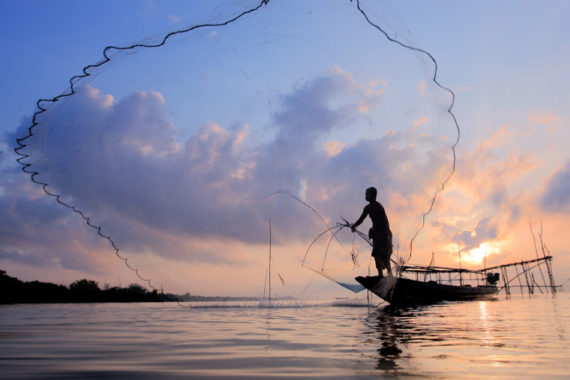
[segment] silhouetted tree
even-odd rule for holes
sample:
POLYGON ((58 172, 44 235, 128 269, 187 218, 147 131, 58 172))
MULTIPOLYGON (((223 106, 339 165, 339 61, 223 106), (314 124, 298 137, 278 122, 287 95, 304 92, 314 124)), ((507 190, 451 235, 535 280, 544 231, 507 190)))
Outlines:
POLYGON ((98 285, 98 283, 92 280, 83 279, 73 282, 69 287, 70 292, 73 301, 78 302, 96 302, 100 301, 101 297, 101 291, 98 285))
POLYGON ((23 296, 24 292, 24 283, 16 278, 11 277, 7 275, 5 271, 0 270, 0 302, 5 304, 6 303, 11 303, 18 302, 17 300, 23 296))
POLYGON ((133 295, 144 295, 146 292, 146 290, 141 286, 135 283, 131 283, 128 288, 128 292, 132 294, 133 295))

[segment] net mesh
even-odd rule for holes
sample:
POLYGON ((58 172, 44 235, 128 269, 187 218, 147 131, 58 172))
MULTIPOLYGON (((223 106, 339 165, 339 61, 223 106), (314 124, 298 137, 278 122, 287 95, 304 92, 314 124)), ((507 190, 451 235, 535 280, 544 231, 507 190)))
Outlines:
MULTIPOLYGON (((380 191, 379 199, 387 209, 397 246, 409 248, 401 254, 410 259, 418 236, 436 200, 455 170, 455 147, 459 139, 459 126, 452 112, 454 93, 439 83, 436 60, 429 52, 413 45, 411 36, 388 33, 377 20, 382 19, 382 5, 372 2, 242 1, 210 9, 202 22, 130 45, 105 47, 102 60, 84 67, 81 74, 70 78, 68 91, 51 99, 41 99, 27 134, 19 139, 17 151, 24 171, 60 204, 72 210, 109 243, 124 263, 151 288, 160 288, 146 276, 181 277, 181 271, 171 276, 158 273, 156 262, 184 263, 194 284, 212 285, 205 272, 220 278, 236 268, 254 268, 261 277, 265 254, 267 218, 274 222, 276 253, 287 270, 298 266, 308 242, 325 226, 334 226, 340 215, 358 216, 364 204, 363 189, 374 184, 380 191), (332 21, 342 19, 349 28, 332 21)), ((355 253, 368 248, 352 244, 351 235, 342 233, 324 244, 327 262, 356 267, 355 253)), ((304 255, 308 265, 324 267, 324 258, 304 255)), ((239 271, 238 277, 248 282, 248 270, 239 271)))

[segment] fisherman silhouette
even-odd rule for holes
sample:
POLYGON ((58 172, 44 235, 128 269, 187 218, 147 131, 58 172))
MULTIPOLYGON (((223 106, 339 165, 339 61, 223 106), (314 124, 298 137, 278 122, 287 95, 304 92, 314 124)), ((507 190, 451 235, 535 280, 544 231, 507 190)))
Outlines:
POLYGON ((376 201, 377 191, 376 187, 370 187, 366 189, 365 198, 369 203, 365 206, 361 215, 357 221, 351 226, 353 233, 359 225, 369 216, 372 222, 372 227, 369 232, 369 238, 371 238, 373 243, 373 247, 371 255, 374 257, 376 266, 380 277, 383 277, 382 269, 386 269, 389 276, 391 274, 390 258, 393 249, 392 242, 392 235, 384 208, 380 203, 376 201))

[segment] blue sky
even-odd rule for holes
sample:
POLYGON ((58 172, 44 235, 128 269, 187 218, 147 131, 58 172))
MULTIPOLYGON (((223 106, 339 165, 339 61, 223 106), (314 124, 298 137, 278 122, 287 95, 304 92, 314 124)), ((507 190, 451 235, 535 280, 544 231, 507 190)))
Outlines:
MULTIPOLYGON (((283 292, 293 295, 313 280, 314 295, 330 291, 329 284, 299 266, 309 242, 325 227, 306 208, 285 197, 266 197, 274 191, 287 190, 316 207, 331 224, 342 215, 355 220, 364 204, 364 188, 378 186, 402 257, 434 192, 451 168, 450 147, 457 135, 447 110, 451 97, 432 83, 433 65, 427 57, 392 44, 366 23, 352 1, 274 1, 229 27, 204 29, 171 39, 165 47, 120 54, 78 86, 78 94, 50 109, 40 120, 37 138, 29 141, 32 160, 52 188, 93 217, 146 276, 172 290, 216 294, 227 290, 230 284, 213 280, 232 273, 241 285, 232 287, 232 294, 251 294, 261 289, 267 248, 267 218, 274 222, 276 260, 288 282, 283 292)), ((438 80, 456 93, 454 112, 461 128, 457 170, 420 235, 413 262, 426 264, 435 250, 439 264, 455 265, 457 247, 477 267, 484 251, 490 262, 508 262, 534 256, 528 223, 542 224, 561 279, 570 276, 570 261, 564 232, 570 224, 570 163, 566 147, 568 139, 569 36, 567 23, 570 7, 566 1, 538 2, 360 2, 364 10, 393 37, 428 51, 438 60, 438 80)), ((158 41, 165 33, 197 24, 222 21, 260 3, 256 1, 204 2, 153 1, 49 2, 0 2, 4 51, 0 124, 1 201, 5 210, 0 238, 0 267, 22 278, 66 282, 82 276, 110 282, 137 280, 113 254, 113 250, 76 216, 59 206, 20 172, 11 149, 13 138, 28 126, 38 98, 50 98, 66 90, 68 80, 86 65, 99 62, 104 46, 158 41)), ((349 278, 357 273, 343 248, 335 247, 327 259, 331 269, 349 278)), ((324 249, 310 252, 312 263, 318 267, 324 249)), ((368 265, 367 247, 361 246, 361 271, 368 265)))

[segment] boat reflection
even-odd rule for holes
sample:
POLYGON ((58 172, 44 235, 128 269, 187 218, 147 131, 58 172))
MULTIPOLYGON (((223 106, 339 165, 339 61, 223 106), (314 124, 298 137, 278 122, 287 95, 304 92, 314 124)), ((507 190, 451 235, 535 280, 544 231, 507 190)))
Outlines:
POLYGON ((506 346, 504 335, 506 330, 494 316, 496 312, 496 301, 486 301, 476 302, 459 302, 441 303, 436 305, 407 307, 403 308, 388 306, 371 310, 363 319, 364 329, 363 353, 373 361, 366 364, 388 375, 400 375, 413 374, 419 371, 423 373, 438 373, 441 360, 445 360, 447 370, 459 373, 463 370, 465 363, 479 362, 491 366, 501 366, 514 359, 508 353, 502 352, 506 346), (461 350, 450 349, 450 347, 461 347, 461 350))
POLYGON ((403 375, 403 371, 408 372, 411 357, 411 353, 407 349, 407 344, 422 339, 422 332, 416 324, 417 317, 423 314, 427 306, 417 306, 402 308, 393 307, 389 305, 383 308, 372 309, 364 320, 365 327, 364 332, 365 338, 364 342, 368 347, 368 352, 372 352, 372 346, 376 353, 375 358, 376 362, 374 368, 392 375, 403 375))

